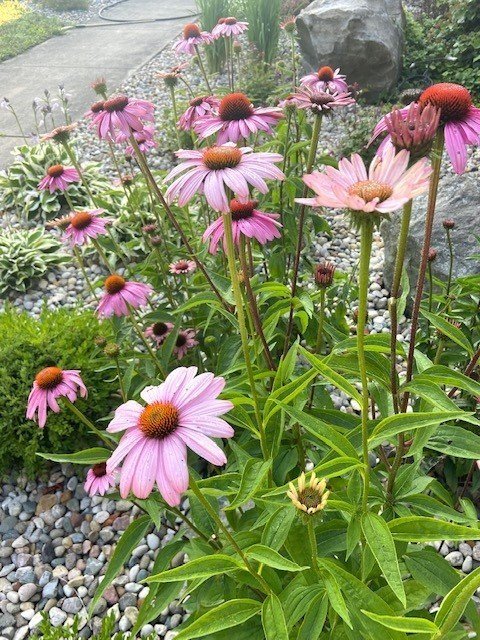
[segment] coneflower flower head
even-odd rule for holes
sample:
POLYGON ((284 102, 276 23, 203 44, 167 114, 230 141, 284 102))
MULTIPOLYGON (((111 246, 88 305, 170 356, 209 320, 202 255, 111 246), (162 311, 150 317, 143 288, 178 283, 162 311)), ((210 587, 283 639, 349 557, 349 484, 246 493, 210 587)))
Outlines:
POLYGON ((77 127, 77 123, 73 123, 69 125, 60 126, 55 128, 50 132, 41 136, 40 140, 43 142, 46 141, 53 141, 62 144, 68 142, 71 134, 77 127))
POLYGON ((210 33, 205 31, 201 31, 198 25, 193 23, 189 23, 184 26, 181 39, 174 43, 173 48, 177 53, 183 53, 193 55, 196 51, 196 46, 203 44, 211 44, 216 38, 210 33))
POLYGON ((98 495, 103 496, 111 487, 115 486, 115 476, 114 472, 107 473, 106 466, 106 462, 102 462, 94 465, 91 469, 88 470, 86 480, 84 486, 85 491, 91 496, 98 495))
POLYGON ((305 109, 310 111, 314 114, 323 115, 331 115, 332 109, 348 106, 355 103, 355 100, 351 97, 349 93, 330 93, 326 91, 315 89, 308 85, 303 85, 296 93, 292 94, 291 99, 295 100, 296 104, 299 109, 305 109))
POLYGON ((451 230, 454 229, 455 225, 455 221, 452 219, 444 219, 442 225, 443 223, 443 227, 447 230, 451 230))
POLYGON ((103 351, 104 355, 108 357, 109 358, 116 359, 119 355, 120 351, 120 347, 117 343, 109 342, 104 347, 103 351))
POLYGON ((96 79, 91 83, 91 87, 96 94, 101 96, 104 97, 107 95, 107 83, 105 77, 101 77, 96 79))
POLYGON ((329 262, 325 262, 318 264, 315 268, 315 281, 317 285, 321 288, 326 288, 332 285, 336 268, 335 265, 329 262))
POLYGON ((405 115, 399 110, 395 110, 388 114, 385 118, 387 130, 390 135, 390 140, 397 151, 405 149, 411 153, 411 162, 419 158, 428 155, 429 153, 440 122, 440 109, 428 103, 423 109, 419 103, 413 103, 408 107, 408 111, 405 115))
POLYGON ((296 30, 296 17, 294 16, 290 16, 292 17, 287 18, 284 22, 280 23, 280 28, 284 30, 285 32, 290 33, 294 33, 296 30))
POLYGON ((437 250, 434 248, 430 248, 428 254, 428 258, 427 258, 430 263, 435 261, 437 257, 437 250))
POLYGON ((289 490, 287 494, 296 508, 308 516, 314 515, 321 511, 325 508, 330 492, 326 490, 326 486, 327 482, 325 478, 321 479, 317 478, 313 471, 309 483, 306 482, 305 473, 302 473, 298 479, 298 488, 295 487, 293 483, 289 483, 289 490))
POLYGON ((65 370, 55 366, 51 366, 43 369, 37 373, 29 396, 26 415, 27 419, 38 420, 38 424, 40 428, 44 428, 47 418, 47 411, 49 409, 56 413, 60 413, 60 407, 57 400, 61 397, 65 397, 73 403, 77 400, 78 394, 83 398, 87 396, 87 390, 80 375, 80 370, 65 370))

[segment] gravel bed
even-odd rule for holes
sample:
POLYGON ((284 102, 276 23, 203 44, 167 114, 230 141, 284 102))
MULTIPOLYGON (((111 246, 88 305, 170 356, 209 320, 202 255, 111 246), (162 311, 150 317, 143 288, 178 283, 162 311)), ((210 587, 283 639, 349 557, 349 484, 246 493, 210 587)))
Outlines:
POLYGON ((115 4, 116 0, 91 0, 87 10, 58 11, 45 7, 40 3, 33 0, 24 0, 24 4, 30 9, 47 17, 60 19, 63 22, 67 24, 81 24, 97 20, 100 21, 98 14, 100 10, 110 5, 115 4))

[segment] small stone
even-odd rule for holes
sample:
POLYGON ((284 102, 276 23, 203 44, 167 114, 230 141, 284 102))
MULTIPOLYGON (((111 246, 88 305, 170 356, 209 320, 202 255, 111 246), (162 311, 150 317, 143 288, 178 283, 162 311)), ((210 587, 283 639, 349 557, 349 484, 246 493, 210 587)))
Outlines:
POLYGON ((102 568, 104 563, 99 560, 96 558, 88 558, 87 562, 86 563, 85 574, 90 575, 94 575, 94 576, 99 574, 102 568))
POLYGON ((13 550, 14 549, 16 549, 28 546, 28 540, 22 536, 17 537, 12 543, 13 550))
POLYGON ((55 505, 57 501, 57 497, 53 494, 43 494, 39 500, 37 506, 35 513, 39 515, 51 509, 55 505))
POLYGON ((100 524, 103 524, 110 516, 109 512, 107 511, 100 511, 94 515, 94 520, 100 524))
POLYGON ((464 559, 462 553, 458 551, 452 551, 445 556, 445 560, 450 563, 453 567, 461 567, 463 563, 464 559))
POLYGON ((462 554, 464 557, 471 556, 472 556, 472 547, 467 543, 463 542, 459 544, 459 550, 462 554))
POLYGON ((148 534, 146 539, 148 547, 152 550, 157 550, 160 546, 160 540, 157 535, 151 533, 149 534, 148 534))
POLYGON ((35 575, 33 567, 28 566, 22 567, 16 570, 15 574, 16 580, 23 584, 31 583, 35 581, 35 575))
POLYGON ((19 597, 21 602, 26 602, 30 600, 35 594, 37 590, 36 584, 32 583, 27 583, 29 584, 24 584, 19 587, 18 592, 19 597))
POLYGON ((182 615, 178 614, 173 614, 170 620, 170 628, 172 629, 177 627, 178 626, 182 623, 182 615))
POLYGON ((67 614, 58 607, 52 607, 49 612, 50 621, 54 627, 60 627, 64 623, 67 618, 67 614))
POLYGON ((472 571, 473 565, 473 560, 472 556, 467 556, 464 560, 461 568, 464 573, 469 573, 472 571))
POLYGON ((47 599, 56 597, 59 580, 54 580, 49 582, 43 587, 42 593, 42 597, 47 599))
POLYGON ((70 597, 65 599, 62 605, 62 610, 70 614, 75 614, 79 612, 82 608, 82 603, 79 597, 70 597))

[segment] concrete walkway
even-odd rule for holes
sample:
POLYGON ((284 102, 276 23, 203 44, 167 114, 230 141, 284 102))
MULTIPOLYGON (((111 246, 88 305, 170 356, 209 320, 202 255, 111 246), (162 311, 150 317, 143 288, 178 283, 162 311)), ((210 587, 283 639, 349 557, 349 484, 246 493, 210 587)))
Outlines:
MULTIPOLYGON (((111 88, 119 86, 128 75, 163 49, 180 30, 186 19, 182 18, 162 22, 142 24, 116 24, 94 20, 103 26, 69 30, 65 35, 54 37, 10 60, 0 63, 0 85, 1 97, 5 96, 10 100, 19 116, 25 131, 33 130, 34 122, 31 106, 32 100, 48 89, 56 96, 58 84, 63 83, 67 92, 71 93, 71 109, 73 118, 79 118, 95 98, 89 84, 98 76, 105 76, 111 88)), ((137 20, 188 15, 196 11, 195 0, 129 0, 107 11, 105 15, 110 19, 137 20)), ((22 142, 21 138, 0 137, 0 169, 11 161, 11 149, 22 142)), ((13 115, 0 109, 0 133, 18 135, 13 115)))

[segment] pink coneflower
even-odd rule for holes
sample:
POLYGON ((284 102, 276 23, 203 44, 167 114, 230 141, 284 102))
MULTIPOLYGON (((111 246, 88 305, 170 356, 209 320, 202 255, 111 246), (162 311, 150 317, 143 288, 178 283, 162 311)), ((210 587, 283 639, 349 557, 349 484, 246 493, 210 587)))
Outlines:
POLYGON ((368 175, 362 159, 358 154, 353 154, 350 161, 345 158, 340 160, 338 169, 328 166, 325 173, 315 172, 303 176, 303 181, 317 194, 315 198, 295 199, 298 202, 317 207, 347 208, 354 212, 369 213, 375 212, 383 214, 397 210, 404 204, 415 196, 428 190, 431 165, 427 159, 423 158, 407 170, 410 154, 405 149, 396 154, 394 147, 387 148, 382 158, 375 156, 370 165, 368 175))
POLYGON ((57 413, 61 412, 58 404, 57 399, 61 397, 65 397, 73 403, 77 400, 79 394, 82 398, 87 396, 87 390, 80 376, 80 370, 64 370, 55 366, 51 366, 43 369, 37 374, 31 391, 29 395, 26 415, 27 419, 35 420, 35 414, 38 413, 38 424, 40 428, 44 428, 46 421, 48 408, 57 413))
POLYGON ((223 144, 227 142, 236 142, 241 138, 246 138, 261 131, 272 134, 271 126, 277 123, 283 116, 282 110, 278 107, 264 108, 254 108, 247 96, 242 93, 231 93, 221 100, 218 110, 218 115, 209 114, 197 120, 194 130, 200 137, 205 138, 218 132, 217 144, 223 144))
POLYGON ((221 37, 234 37, 238 36, 244 32, 248 30, 248 22, 243 22, 239 21, 234 17, 229 17, 225 18, 222 18, 212 30, 212 36, 217 39, 221 37))
POLYGON ((181 116, 178 122, 179 127, 184 130, 191 130, 198 119, 212 112, 213 109, 217 109, 220 104, 220 100, 213 96, 201 96, 190 100, 189 106, 185 112, 181 116))
POLYGON ((60 164, 59 164, 48 167, 46 176, 39 182, 38 187, 39 190, 49 190, 51 194, 57 191, 64 191, 68 189, 69 184, 80 182, 80 177, 77 171, 74 167, 66 167, 60 164))
POLYGON ((98 135, 100 139, 107 139, 116 140, 118 133, 122 133, 126 136, 129 137, 133 131, 142 132, 146 122, 153 122, 154 105, 146 100, 134 99, 122 94, 114 96, 103 102, 101 109, 92 115, 92 125, 96 126, 98 135))
POLYGON ((116 481, 114 471, 107 472, 106 467, 106 462, 102 462, 94 465, 88 470, 84 486, 84 490, 91 496, 98 495, 103 496, 110 488, 115 486, 116 481))
MULTIPOLYGON (((253 238, 262 244, 282 236, 279 230, 282 226, 278 221, 279 214, 262 212, 256 209, 258 202, 253 200, 244 202, 232 199, 230 203, 230 209, 232 217, 232 226, 234 242, 238 245, 242 235, 249 238, 253 238)), ((223 238, 224 249, 226 252, 226 244, 224 234, 224 223, 222 215, 207 228, 202 238, 205 243, 210 238, 209 252, 213 254, 217 253, 219 241, 223 238)))
POLYGON ((138 308, 146 305, 150 294, 152 293, 152 288, 148 285, 141 283, 127 281, 120 275, 114 274, 107 277, 104 283, 105 292, 97 308, 97 313, 100 317, 121 316, 129 315, 130 312, 129 307, 138 308))
MULTIPOLYGON (((466 145, 480 145, 480 109, 473 105, 471 96, 469 91, 461 85, 450 83, 439 83, 431 86, 421 93, 418 102, 421 108, 431 105, 441 110, 440 117, 440 126, 444 127, 446 149, 451 161, 454 170, 458 175, 465 171, 467 159, 466 145)), ((373 139, 387 129, 387 121, 385 116, 376 126, 373 133, 373 139)), ((410 105, 399 110, 405 119, 409 113, 410 105)))
MULTIPOLYGON (((151 125, 146 125, 142 130, 133 132, 133 135, 140 149, 144 153, 146 153, 157 146, 157 144, 154 139, 155 127, 151 125)), ((117 135, 116 142, 123 142, 128 141, 129 138, 122 132, 117 135)), ((125 154, 132 156, 136 153, 132 145, 128 145, 125 150, 125 154)))
POLYGON ((70 219, 70 223, 66 229, 64 235, 64 239, 72 246, 84 244, 90 238, 96 238, 100 235, 106 235, 106 225, 111 223, 111 219, 101 217, 104 211, 103 209, 97 209, 88 211, 72 212, 70 219))
POLYGON ((296 16, 291 16, 281 23, 280 24, 280 28, 290 34, 294 33, 296 29, 296 16))
POLYGON ((183 27, 183 37, 175 43, 174 42, 173 49, 178 53, 183 53, 193 55, 196 53, 196 46, 203 44, 211 44, 215 39, 211 33, 205 31, 201 31, 197 24, 189 23, 183 27))
POLYGON ((215 211, 228 211, 229 202, 225 190, 225 185, 241 198, 248 198, 249 192, 249 184, 263 193, 267 193, 268 187, 263 178, 283 180, 285 176, 274 163, 281 162, 282 158, 280 154, 263 152, 253 153, 250 147, 237 148, 232 142, 221 146, 215 146, 200 150, 179 150, 176 155, 187 160, 173 169, 166 177, 165 181, 170 180, 181 173, 187 172, 176 180, 167 188, 166 197, 169 203, 178 196, 178 206, 183 206, 191 200, 196 193, 204 193, 208 203, 215 211))
POLYGON ((309 74, 301 78, 300 81, 301 85, 308 86, 313 90, 323 92, 327 91, 333 93, 344 93, 348 92, 348 85, 346 81, 346 76, 339 73, 340 69, 338 68, 335 70, 328 66, 323 66, 315 73, 309 74))
POLYGON ((92 104, 90 108, 84 115, 84 117, 88 119, 92 119, 99 113, 103 111, 105 101, 103 100, 99 100, 92 104))
POLYGON ((169 265, 169 269, 170 273, 178 275, 183 275, 191 273, 196 270, 196 263, 192 260, 186 260, 182 259, 184 260, 179 260, 169 265))
POLYGON ((145 330, 145 336, 153 339, 159 347, 163 343, 171 332, 174 326, 171 322, 160 322, 162 321, 154 323, 145 330))
POLYGON ((304 85, 295 93, 291 95, 291 100, 295 100, 296 105, 300 109, 307 109, 316 114, 328 114, 333 109, 340 107, 348 106, 355 103, 355 100, 351 97, 349 93, 336 93, 332 94, 327 92, 314 89, 309 86, 304 85))
POLYGON ((179 331, 175 345, 173 351, 174 355, 180 360, 187 354, 188 350, 198 345, 199 344, 195 337, 197 332, 193 329, 187 329, 179 331))
POLYGON ((197 375, 197 367, 179 367, 170 373, 161 385, 147 387, 140 394, 146 405, 130 400, 118 408, 107 429, 111 433, 125 431, 117 448, 107 462, 107 471, 113 471, 123 462, 120 474, 120 493, 123 498, 127 497, 130 491, 138 498, 144 499, 152 492, 155 481, 164 500, 171 506, 180 504, 181 494, 187 490, 189 481, 187 462, 187 446, 214 465, 226 464, 226 455, 211 438, 231 438, 234 433, 232 427, 219 417, 233 408, 232 402, 217 399, 224 387, 226 380, 209 372, 197 375))

